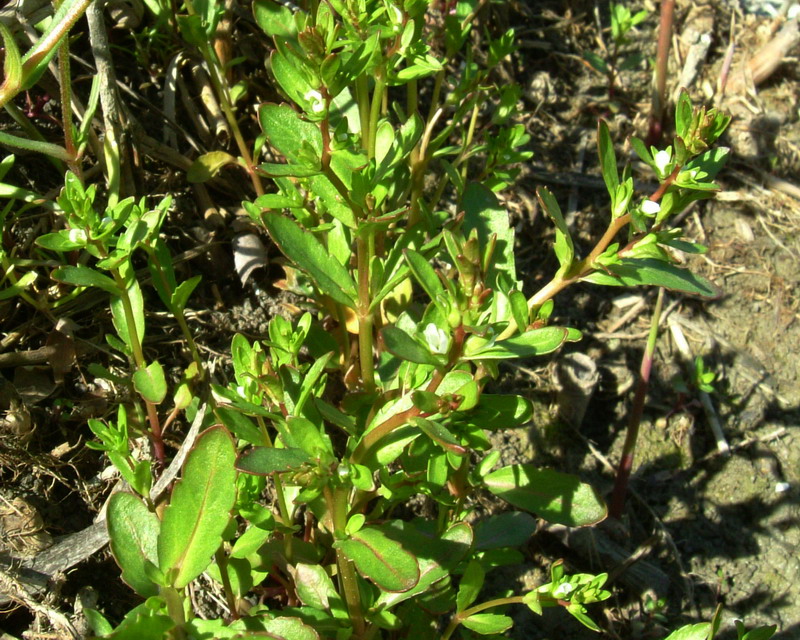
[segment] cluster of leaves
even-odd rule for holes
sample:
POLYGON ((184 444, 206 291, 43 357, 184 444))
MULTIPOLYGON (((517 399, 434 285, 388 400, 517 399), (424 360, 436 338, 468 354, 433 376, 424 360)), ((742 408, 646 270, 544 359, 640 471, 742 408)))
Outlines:
MULTIPOLYGON (((118 408, 116 420, 88 422, 102 449, 134 491, 115 493, 107 507, 111 546, 125 582, 146 600, 115 626, 97 612, 88 613, 97 635, 114 638, 372 638, 385 631, 423 638, 503 634, 512 624, 503 607, 521 603, 536 613, 557 606, 595 631, 586 606, 607 599, 606 575, 568 574, 555 562, 548 585, 476 604, 488 571, 522 561, 519 550, 542 520, 569 526, 590 526, 606 517, 606 506, 591 486, 572 475, 527 464, 500 465, 488 432, 525 427, 534 414, 528 398, 487 392, 502 360, 546 355, 581 337, 577 330, 550 323, 555 294, 577 281, 616 286, 658 285, 698 295, 715 295, 713 285, 676 265, 671 252, 700 250, 664 225, 694 200, 710 196, 727 152, 712 147, 729 120, 713 110, 694 109, 685 93, 677 104, 676 137, 667 149, 648 149, 634 138, 632 147, 653 170, 661 186, 648 198, 637 198, 628 166, 620 173, 608 125, 599 123, 599 160, 612 205, 607 230, 586 257, 580 257, 553 194, 542 188, 537 197, 554 224, 558 270, 542 289, 527 295, 516 273, 514 230, 497 196, 516 176, 516 165, 530 157, 523 125, 512 124, 520 89, 496 86, 491 71, 514 52, 513 31, 488 39, 482 59, 469 46, 482 1, 458 0, 437 13, 425 0, 332 0, 291 7, 268 0, 254 2, 254 20, 274 45, 268 68, 285 102, 258 107, 261 136, 245 141, 234 108, 247 87, 227 85, 224 67, 211 43, 224 11, 217 2, 187 1, 175 13, 157 1, 147 3, 158 26, 200 53, 239 152, 217 150, 200 156, 187 172, 190 182, 209 181, 227 164, 246 172, 257 196, 242 203, 253 222, 262 226, 283 253, 284 286, 306 301, 294 321, 275 316, 263 341, 236 335, 231 342, 232 375, 228 384, 211 384, 183 314, 200 277, 178 283, 161 229, 171 203, 118 198, 111 188, 105 207, 77 171, 66 172, 62 194, 49 205, 61 227, 36 242, 58 265, 51 279, 70 290, 58 304, 92 287, 108 294, 114 330, 105 340, 130 364, 127 376, 94 365, 89 372, 131 389, 132 409, 118 408), (134 268, 134 256, 145 256, 153 289, 183 331, 193 359, 173 391, 171 416, 163 423, 158 410, 171 391, 161 364, 145 357, 145 280, 134 268), (152 474, 167 466, 161 430, 181 412, 208 427, 195 440, 164 510, 157 508, 152 474), (202 620, 185 590, 203 571, 221 584, 232 619, 202 620), (516 509, 476 520, 475 495, 489 491, 516 509), (134 456, 132 436, 140 430, 150 437, 157 465, 134 456), (422 498, 433 516, 409 513, 409 501, 422 498)), ((0 99, 7 100, 34 80, 87 3, 64 1, 55 17, 50 49, 21 58, 5 30, 6 76, 0 99)), ((34 278, 13 275, 15 264, 2 254, 9 284, 2 297, 23 296, 34 278)), ((82 132, 69 129, 62 160, 77 168, 82 132)), ((3 196, 30 202, 42 199, 3 183, 3 196)), ((616 10, 620 43, 637 19, 616 10)), ((672 639, 700 637, 681 629, 672 639)))

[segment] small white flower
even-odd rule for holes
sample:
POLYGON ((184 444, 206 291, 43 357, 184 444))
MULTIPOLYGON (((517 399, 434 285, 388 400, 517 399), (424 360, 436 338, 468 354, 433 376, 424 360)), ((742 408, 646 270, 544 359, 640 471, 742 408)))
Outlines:
POLYGON ((304 99, 313 103, 311 107, 313 113, 322 113, 325 109, 325 104, 322 95, 319 91, 311 89, 304 95, 304 99))
POLYGON ((569 583, 563 583, 553 591, 553 597, 560 598, 568 596, 574 589, 573 585, 569 583))
POLYGON ((433 353, 440 354, 446 354, 449 346, 449 338, 447 334, 433 323, 429 323, 424 330, 424 335, 426 342, 433 353))
POLYGON ((790 490, 791 486, 788 482, 780 482, 776 484, 775 488, 775 492, 778 493, 782 493, 786 492, 790 490))
POLYGON ((646 200, 642 203, 641 208, 642 212, 646 215, 653 216, 659 213, 661 208, 659 203, 651 200, 646 200))
POLYGON ((661 174, 665 174, 668 166, 671 161, 671 155, 672 155, 670 150, 660 150, 655 154, 654 161, 658 170, 661 174))
POLYGON ((394 17, 393 22, 398 23, 402 23, 403 19, 403 14, 401 10, 396 6, 392 5, 392 9, 394 10, 394 17))
POLYGON ((76 243, 81 243, 87 241, 87 235, 85 231, 81 229, 70 229, 68 233, 68 237, 71 242, 76 243))

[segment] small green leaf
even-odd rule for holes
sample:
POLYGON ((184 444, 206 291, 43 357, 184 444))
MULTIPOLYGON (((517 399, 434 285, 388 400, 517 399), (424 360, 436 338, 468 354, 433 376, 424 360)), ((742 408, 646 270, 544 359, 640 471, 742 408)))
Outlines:
POLYGON ((522 292, 515 290, 510 293, 509 298, 512 314, 512 316, 519 329, 524 331, 529 324, 530 313, 527 304, 527 300, 525 296, 522 292))
POLYGON ((604 75, 607 75, 609 71, 607 63, 598 55, 591 51, 583 51, 583 57, 590 66, 596 71, 604 75))
POLYGON ((310 275, 321 292, 328 295, 334 300, 350 308, 355 308, 356 286, 346 268, 329 254, 320 242, 309 232, 303 229, 293 221, 279 213, 265 213, 263 217, 264 223, 273 239, 289 259, 310 275))
POLYGON ((468 608, 476 599, 483 585, 485 576, 485 572, 480 563, 472 559, 467 566, 461 579, 456 599, 456 604, 457 612, 461 612, 468 608))
POLYGON ((711 627, 710 623, 697 623, 699 624, 687 625, 670 634, 665 640, 706 640, 711 627))
POLYGON ((485 185, 471 181, 467 186, 462 197, 462 204, 465 213, 463 231, 466 237, 472 229, 477 229, 482 255, 490 241, 490 236, 496 233, 496 244, 487 275, 487 282, 490 287, 497 288, 497 278, 500 273, 506 274, 511 282, 517 282, 514 252, 514 231, 510 224, 508 212, 500 204, 495 194, 485 185))
POLYGON ((513 620, 508 616, 497 614, 487 614, 479 613, 471 616, 462 621, 462 625, 475 632, 482 635, 499 634, 505 632, 513 626, 513 620))
POLYGON ((438 358, 422 345, 404 331, 396 326, 386 326, 381 331, 381 336, 385 345, 387 350, 392 354, 404 360, 420 364, 425 364, 435 366, 440 366, 444 364, 443 358, 438 358))
POLYGON ((297 595, 303 604, 319 610, 325 610, 329 608, 329 600, 338 598, 338 594, 331 578, 322 566, 314 564, 297 563, 292 570, 297 595))
POLYGON ((297 164, 277 163, 262 163, 257 166, 259 170, 268 176, 273 178, 278 177, 291 177, 300 178, 314 176, 321 173, 321 169, 316 167, 311 167, 297 164))
POLYGON ((147 401, 156 404, 162 402, 167 393, 167 386, 163 369, 158 361, 154 361, 144 369, 139 369, 133 373, 133 382, 135 390, 147 401))
POLYGON ((36 244, 48 250, 64 252, 81 248, 86 246, 87 242, 86 232, 78 229, 65 229, 60 231, 43 235, 36 239, 36 244))
POLYGON ((487 359, 502 359, 543 355, 556 350, 566 341, 574 339, 567 328, 562 327, 550 326, 530 330, 520 335, 493 344, 476 336, 469 338, 466 343, 464 351, 464 358, 468 360, 487 359))
POLYGON ((444 426, 437 422, 417 416, 411 418, 411 423, 416 426, 425 433, 428 437, 445 450, 459 456, 464 455, 467 451, 444 426))
POLYGON ((238 438, 246 441, 251 444, 256 445, 264 444, 264 437, 262 433, 252 420, 239 411, 227 407, 219 406, 214 410, 221 422, 238 438))
POLYGON ((439 293, 444 292, 444 287, 427 259, 417 252, 411 249, 404 250, 406 262, 415 278, 425 291, 431 300, 436 303, 439 293))
POLYGON ((121 290, 111 278, 83 265, 76 266, 65 266, 57 268, 53 271, 52 276, 55 280, 76 286, 89 287, 97 287, 106 291, 115 296, 121 296, 121 290))
POLYGON ((339 548, 355 565, 360 574, 374 583, 383 591, 394 592, 404 592, 414 587, 420 579, 419 566, 415 557, 394 540, 387 537, 379 528, 368 526, 361 529, 349 538, 336 541, 334 547, 339 548))
POLYGON ((181 283, 177 287, 172 293, 170 301, 175 310, 179 313, 183 313, 185 309, 188 299, 201 280, 203 276, 197 275, 181 283))
POLYGON ((146 562, 157 563, 157 542, 160 524, 158 519, 137 496, 126 492, 118 492, 112 495, 108 506, 107 523, 112 553, 122 570, 122 580, 142 596, 147 597, 158 595, 158 587, 148 577, 145 571, 146 562))
POLYGON ((23 79, 23 70, 21 56, 11 33, 4 23, 0 23, 0 36, 2 36, 4 52, 4 79, 2 85, 0 85, 0 96, 7 99, 12 97, 20 91, 23 79))
POLYGON ((595 523, 605 519, 608 509, 591 486, 582 482, 575 476, 545 469, 541 470, 529 464, 517 464, 504 467, 487 475, 484 480, 489 491, 518 508, 535 513, 549 522, 573 526, 583 526, 595 523))
POLYGON ((527 543, 538 527, 535 519, 527 513, 520 511, 497 514, 481 520, 477 524, 475 532, 475 550, 497 549, 509 547, 518 547, 527 543))
POLYGON ((288 38, 294 38, 297 34, 293 13, 288 7, 272 0, 255 0, 253 8, 254 16, 257 24, 267 35, 272 37, 277 36, 288 38))
POLYGON ((18 279, 16 283, 0 291, 0 301, 14 297, 29 287, 38 277, 37 272, 32 270, 27 272, 18 279))
POLYGON ((637 286, 641 285, 662 286, 670 290, 681 291, 702 297, 711 298, 719 297, 720 291, 714 285, 704 278, 684 269, 663 261, 649 258, 645 259, 628 258, 616 264, 608 265, 605 270, 599 270, 581 279, 596 284, 614 286, 637 286))
POLYGON ((242 472, 257 475, 267 475, 301 468, 305 464, 312 461, 312 457, 302 449, 296 448, 255 447, 241 454, 236 462, 236 469, 242 472))
POLYGON ((609 193, 613 201, 616 197, 617 189, 619 185, 619 177, 616 156, 613 143, 607 123, 602 119, 598 121, 598 150, 602 175, 609 193))
POLYGON ((533 405, 531 401, 523 397, 515 395, 498 395, 482 393, 478 406, 469 414, 467 419, 483 428, 492 430, 496 429, 517 427, 529 422, 533 417, 533 405))
POLYGON ((187 180, 191 183, 202 183, 208 181, 218 174, 223 167, 230 164, 238 164, 237 159, 229 153, 217 150, 206 153, 195 159, 187 172, 187 180))
POLYGON ((200 434, 184 465, 182 476, 173 489, 170 502, 164 512, 158 543, 158 557, 160 570, 170 577, 173 586, 178 589, 183 588, 205 570, 222 541, 222 534, 227 526, 236 498, 236 471, 234 467, 236 452, 232 438, 222 426, 215 426, 200 434))
POLYGON ((574 245, 567 225, 564 219, 557 201, 550 191, 544 187, 540 187, 536 193, 542 208, 555 224, 556 228, 556 234, 554 248, 556 255, 560 265, 557 275, 565 273, 571 266, 574 259, 574 245))
POLYGON ((304 623, 300 618, 288 617, 278 617, 263 622, 263 628, 268 635, 267 637, 283 640, 318 640, 321 638, 314 628, 304 623))

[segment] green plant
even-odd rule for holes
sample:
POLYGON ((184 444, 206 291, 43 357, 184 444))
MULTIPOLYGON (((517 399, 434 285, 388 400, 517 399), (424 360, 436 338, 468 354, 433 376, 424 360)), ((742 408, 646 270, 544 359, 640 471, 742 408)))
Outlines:
POLYGON ((648 10, 641 10, 633 14, 627 4, 611 2, 610 7, 610 44, 606 49, 606 56, 602 57, 590 50, 583 51, 583 56, 593 70, 607 77, 607 88, 609 101, 615 98, 617 79, 621 73, 638 68, 644 59, 640 51, 626 51, 632 43, 631 36, 637 26, 649 17, 648 10))
MULTIPOLYGON (((538 199, 555 226, 556 273, 539 290, 525 294, 515 266, 514 230, 496 194, 514 181, 517 164, 530 158, 524 126, 512 124, 519 88, 498 88, 492 71, 515 51, 512 31, 490 38, 483 56, 468 45, 484 1, 449 2, 439 23, 426 21, 427 1, 415 0, 309 2, 297 10, 265 0, 254 2, 254 20, 275 45, 268 66, 285 102, 259 106, 260 136, 247 140, 223 61, 211 45, 222 13, 217 3, 194 1, 182 5, 148 2, 160 28, 200 53, 240 155, 216 149, 200 156, 186 172, 190 183, 208 182, 227 164, 242 168, 256 197, 242 203, 253 222, 263 227, 283 253, 284 287, 301 298, 304 311, 291 320, 276 315, 262 341, 236 335, 231 342, 232 371, 226 383, 210 382, 183 313, 199 277, 178 283, 161 231, 171 201, 121 199, 111 174, 105 204, 80 173, 81 136, 66 139, 66 154, 50 154, 69 165, 62 192, 50 208, 57 228, 36 241, 62 287, 51 308, 62 308, 91 288, 107 294, 115 332, 105 338, 126 364, 118 370, 91 367, 92 374, 117 381, 129 394, 113 420, 88 422, 102 449, 136 493, 119 492, 109 501, 108 520, 112 549, 126 583, 145 599, 115 627, 96 612, 89 613, 96 634, 117 638, 375 638, 385 632, 423 638, 501 634, 512 625, 506 606, 560 607, 591 629, 599 629, 585 607, 608 598, 606 575, 566 574, 562 563, 552 563, 550 582, 526 593, 479 600, 486 573, 517 561, 539 518, 570 526, 592 525, 606 517, 606 506, 593 489, 573 475, 528 464, 501 465, 486 432, 526 426, 534 413, 528 398, 490 392, 501 361, 545 355, 581 338, 579 331, 550 322, 554 296, 577 281, 613 286, 657 285, 702 296, 716 293, 711 283, 674 264, 670 251, 699 251, 666 223, 694 200, 711 196, 728 151, 712 147, 729 120, 717 111, 694 108, 684 93, 677 106, 675 142, 665 149, 648 148, 636 138, 631 144, 660 182, 650 197, 635 196, 630 168, 619 169, 610 130, 603 121, 598 126, 598 156, 611 203, 607 229, 586 256, 579 256, 554 195, 540 188, 538 199), (144 352, 146 280, 182 331, 192 359, 178 385, 144 352), (163 512, 151 497, 152 474, 167 464, 162 430, 179 412, 193 413, 201 401, 211 405, 208 422, 189 453, 163 512), (231 618, 202 619, 187 594, 187 586, 204 571, 220 583, 231 618), (475 496, 491 492, 517 510, 477 518, 475 496), (140 431, 150 436, 157 465, 135 457, 131 440, 140 431), (165 421, 158 413, 173 384, 173 409, 165 421), (143 257, 149 272, 135 269, 143 257)), ((4 255, 9 295, 39 304, 25 292, 31 278, 14 272, 21 265, 4 255)), ((6 43, 6 76, 19 75, 12 47, 6 43)), ((119 154, 107 148, 108 174, 118 173, 119 154)), ((36 195, 9 187, 5 196, 38 202, 36 195)), ((631 28, 618 11, 619 38, 631 28)), ((62 86, 68 78, 67 56, 62 56, 62 86)))

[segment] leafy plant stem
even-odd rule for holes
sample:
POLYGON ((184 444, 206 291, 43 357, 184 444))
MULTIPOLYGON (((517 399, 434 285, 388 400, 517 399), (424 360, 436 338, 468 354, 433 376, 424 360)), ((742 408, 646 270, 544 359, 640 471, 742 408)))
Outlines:
POLYGON ((640 377, 633 401, 625 440, 616 476, 609 509, 609 517, 620 519, 623 510, 627 491, 628 482, 632 469, 636 445, 652 368, 653 360, 664 297, 664 287, 659 289, 656 303, 651 320, 651 326, 641 364, 640 377))
POLYGON ((356 92, 356 99, 358 106, 362 141, 362 148, 367 152, 370 147, 370 141, 369 137, 370 131, 370 105, 369 96, 368 79, 365 74, 360 74, 356 80, 355 88, 356 92))
POLYGON ((70 64, 69 57, 69 39, 65 38, 59 47, 58 56, 59 89, 60 93, 63 126, 66 152, 69 156, 68 165, 71 171, 82 180, 82 172, 77 159, 77 152, 73 134, 74 130, 72 117, 70 64))
MULTIPOLYGON (((279 474, 274 474, 273 478, 275 491, 277 498, 280 517, 283 524, 287 529, 291 527, 291 513, 287 504, 285 492, 282 481, 279 474)), ((265 421, 262 416, 257 416, 257 420, 263 439, 263 445, 272 448, 273 444, 268 432, 265 421)), ((293 536, 287 534, 283 539, 285 556, 289 562, 292 562, 293 555, 292 551, 293 543, 293 536)))
POLYGON ((461 178, 466 181, 468 166, 465 161, 468 157, 467 152, 473 140, 478 116, 480 109, 479 105, 480 95, 479 95, 474 104, 471 115, 467 133, 462 145, 462 148, 456 163, 464 163, 461 170, 461 178))
POLYGON ((369 122, 369 137, 368 158, 375 158, 376 148, 377 130, 386 84, 382 71, 379 69, 376 76, 370 111, 369 122))
POLYGON ((660 19, 656 61, 654 73, 655 77, 650 121, 646 144, 651 145, 657 144, 663 133, 663 119, 666 102, 666 83, 668 68, 668 58, 672 34, 675 0, 662 0, 660 7, 660 19))
POLYGON ((448 640, 464 620, 477 613, 492 608, 512 604, 524 604, 524 596, 513 596, 515 597, 502 598, 489 601, 464 610, 454 616, 451 620, 441 637, 440 640, 448 640))
POLYGON ((374 231, 367 229, 357 240, 358 287, 359 301, 358 299, 359 359, 362 381, 365 391, 370 392, 375 391, 373 347, 373 331, 374 319, 370 307, 370 277, 369 268, 375 244, 371 241, 374 231))
POLYGON ((174 587, 162 587, 160 595, 165 599, 169 615, 177 625, 174 630, 178 634, 177 638, 185 638, 186 634, 182 627, 185 623, 185 615, 183 599, 180 593, 174 587))
POLYGON ((221 547, 215 553, 215 559, 219 567, 221 580, 223 584, 223 588, 228 606, 230 610, 232 618, 236 620, 240 618, 235 595, 233 591, 227 569, 228 565, 226 555, 221 547))
MULTIPOLYGON (((357 638, 362 638, 366 628, 365 623, 355 569, 352 563, 345 555, 341 549, 337 547, 336 552, 339 580, 350 617, 353 623, 353 629, 357 638)), ((327 485, 324 490, 324 494, 332 521, 333 532, 335 537, 343 536, 347 523, 348 509, 347 490, 341 488, 333 489, 327 485)))

